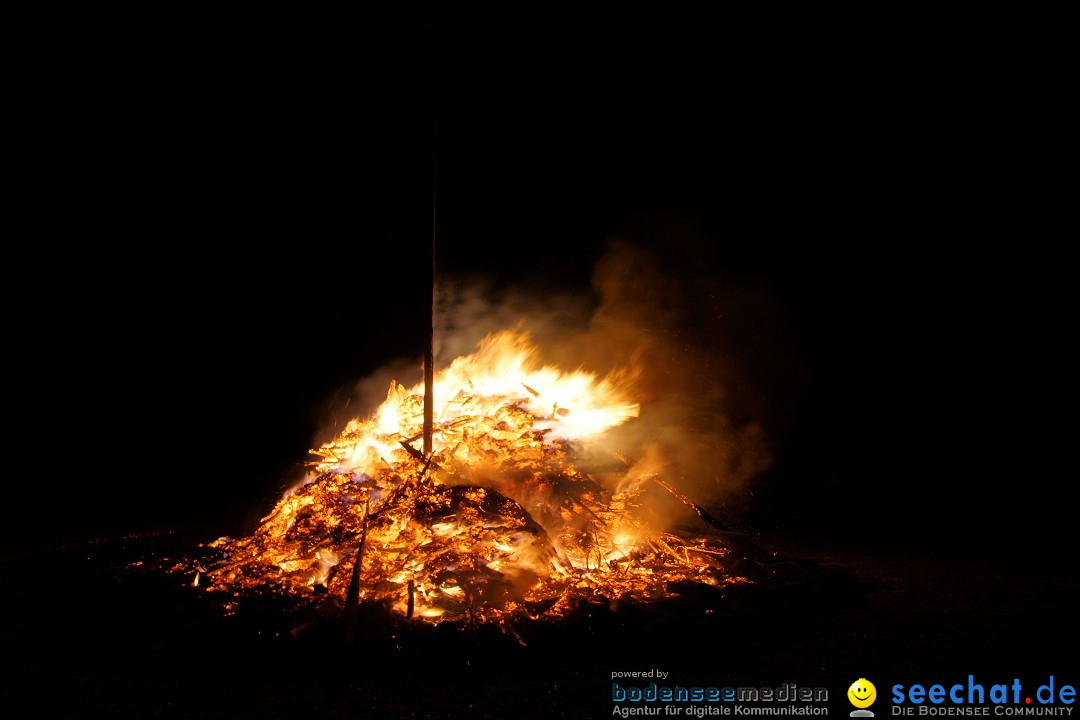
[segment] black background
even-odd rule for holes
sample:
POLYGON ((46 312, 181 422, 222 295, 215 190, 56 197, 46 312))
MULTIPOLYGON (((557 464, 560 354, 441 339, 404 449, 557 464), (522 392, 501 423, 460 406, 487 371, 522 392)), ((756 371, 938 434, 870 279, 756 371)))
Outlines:
POLYGON ((1075 558, 1072 392, 1073 274, 1064 227, 1067 107, 1059 76, 1064 46, 1017 19, 860 17, 420 18, 404 22, 261 15, 53 17, 23 29, 7 108, 10 216, 4 246, 7 455, 2 532, 7 655, 5 704, 131 714, 346 714, 367 707, 388 716, 435 704, 477 717, 494 697, 528 715, 604 706, 609 671, 629 663, 670 663, 677 682, 828 682, 831 692, 861 674, 927 684, 972 671, 990 678, 1071 678, 1075 558), (477 652, 489 665, 415 670, 453 645, 415 641, 396 664, 361 655, 313 680, 322 646, 254 632, 283 618, 226 618, 168 577, 116 573, 138 553, 250 532, 301 470, 307 449, 340 412, 357 381, 396 358, 418 364, 424 341, 433 155, 437 155, 439 278, 537 293, 590 295, 593 269, 614 235, 647 251, 685 291, 752 277, 784 311, 783 343, 756 328, 753 306, 712 307, 726 323, 673 328, 737 369, 731 398, 754 396, 740 421, 762 421, 775 462, 726 507, 708 508, 741 527, 766 551, 819 559, 829 569, 790 589, 762 583, 742 609, 738 593, 700 636, 693 617, 662 618, 656 627, 626 614, 615 629, 592 623, 538 633, 528 673, 477 652), (568 659, 559 639, 582 628, 613 645, 578 646, 568 659))
POLYGON ((749 529, 838 537, 844 542, 941 543, 974 548, 1002 541, 1024 554, 1071 553, 1072 484, 1056 450, 1068 441, 1062 342, 1068 337, 1069 268, 1061 258, 1051 212, 1063 195, 1053 179, 1062 105, 1051 78, 1055 50, 957 44, 947 36, 910 44, 879 29, 834 37, 784 23, 499 23, 449 19, 369 27, 358 34, 259 18, 176 38, 162 30, 107 41, 81 37, 71 53, 27 55, 37 71, 16 111, 26 130, 12 141, 26 155, 15 200, 30 211, 15 226, 5 269, 13 397, 9 419, 22 430, 10 452, 9 555, 135 531, 196 530, 210 537, 249 530, 298 471, 331 399, 387 360, 419 357, 423 335, 426 256, 430 234, 433 115, 438 113, 439 269, 445 278, 495 277, 501 285, 588 291, 592 268, 610 238, 654 217, 687 219, 705 229, 700 262, 681 262, 687 284, 721 270, 763 277, 789 311, 804 378, 774 445, 776 463, 746 497, 749 529))

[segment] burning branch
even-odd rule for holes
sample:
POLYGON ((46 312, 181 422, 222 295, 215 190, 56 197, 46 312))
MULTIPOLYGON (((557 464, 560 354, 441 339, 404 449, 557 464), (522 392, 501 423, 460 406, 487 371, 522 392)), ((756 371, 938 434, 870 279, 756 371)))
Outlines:
POLYGON ((666 490, 674 497, 695 511, 696 514, 713 527, 721 531, 730 532, 730 528, 717 519, 688 497, 660 478, 659 476, 653 475, 649 479, 666 490))
POLYGON ((353 617, 358 604, 361 575, 367 534, 369 513, 369 499, 365 499, 364 517, 359 545, 357 549, 349 586, 346 596, 344 611, 347 617, 353 617))

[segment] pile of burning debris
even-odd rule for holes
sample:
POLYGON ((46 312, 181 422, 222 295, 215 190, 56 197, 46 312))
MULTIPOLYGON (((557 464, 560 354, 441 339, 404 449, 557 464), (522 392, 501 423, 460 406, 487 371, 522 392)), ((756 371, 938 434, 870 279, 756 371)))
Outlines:
POLYGON ((367 601, 414 621, 501 622, 518 618, 562 618, 583 601, 610 601, 670 596, 673 587, 689 582, 716 587, 747 581, 728 570, 730 552, 716 536, 682 536, 650 528, 640 510, 646 486, 662 486, 708 520, 712 519, 658 476, 633 472, 629 464, 618 483, 599 483, 574 465, 579 447, 638 414, 638 405, 628 399, 626 376, 616 374, 601 378, 582 370, 565 373, 553 367, 540 367, 527 336, 509 332, 488 336, 474 354, 457 359, 435 378, 435 415, 432 450, 427 456, 414 445, 423 435, 423 384, 410 390, 392 382, 387 399, 369 419, 353 419, 336 439, 313 451, 317 457, 303 483, 282 498, 251 537, 222 538, 208 545, 205 557, 176 569, 194 574, 194 585, 222 595, 230 607, 247 593, 272 593, 314 601, 337 613, 367 601))

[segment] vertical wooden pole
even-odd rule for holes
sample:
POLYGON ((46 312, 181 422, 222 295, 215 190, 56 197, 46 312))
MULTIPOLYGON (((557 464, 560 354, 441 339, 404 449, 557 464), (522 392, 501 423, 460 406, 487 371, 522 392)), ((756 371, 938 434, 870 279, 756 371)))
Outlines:
MULTIPOLYGON (((429 297, 429 310, 424 365, 424 383, 425 387, 424 406, 423 451, 425 456, 429 457, 433 451, 432 435, 433 429, 433 377, 434 373, 433 338, 435 294, 435 253, 437 218, 437 117, 438 85, 433 79, 431 88, 432 96, 432 207, 431 252, 428 281, 429 297)), ((432 54, 437 56, 437 36, 433 43, 432 54)), ((433 67, 437 67, 433 61, 433 67)))
POLYGON ((430 297, 430 311, 427 323, 427 332, 424 362, 424 416, 423 439, 423 454, 429 458, 433 450, 432 442, 433 426, 433 377, 434 373, 433 342, 434 308, 434 228, 433 226, 432 249, 429 283, 430 297))

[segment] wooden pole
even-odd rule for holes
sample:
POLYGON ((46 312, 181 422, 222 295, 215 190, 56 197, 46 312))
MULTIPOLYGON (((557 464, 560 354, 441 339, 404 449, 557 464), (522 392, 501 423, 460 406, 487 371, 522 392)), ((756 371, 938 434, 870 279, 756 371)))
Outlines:
MULTIPOLYGON (((424 404, 423 452, 429 458, 433 450, 432 438, 433 426, 433 378, 434 372, 433 339, 435 293, 435 252, 437 217, 437 99, 438 86, 433 81, 432 92, 432 207, 431 252, 428 281, 429 297, 429 310, 424 365, 424 383, 425 387, 424 404)), ((437 37, 433 49, 433 55, 437 55, 437 37)))
POLYGON ((425 457, 429 457, 433 451, 432 441, 433 427, 433 378, 434 374, 433 341, 434 307, 434 226, 433 228, 431 268, 429 281, 430 297, 430 312, 427 324, 427 332, 424 363, 424 383, 425 387, 424 406, 423 452, 425 457))

